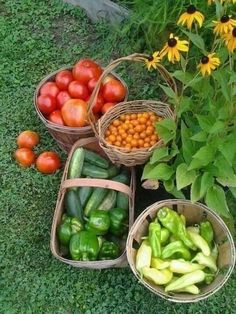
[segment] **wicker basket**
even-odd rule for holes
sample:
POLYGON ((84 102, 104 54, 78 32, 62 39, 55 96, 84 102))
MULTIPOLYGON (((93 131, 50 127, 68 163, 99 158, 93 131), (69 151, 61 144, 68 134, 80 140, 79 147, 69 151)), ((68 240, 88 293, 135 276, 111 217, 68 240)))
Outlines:
POLYGON ((59 248, 59 244, 57 238, 57 227, 60 223, 63 212, 63 205, 65 193, 67 188, 85 186, 101 187, 111 189, 122 192, 129 195, 129 230, 133 224, 134 218, 134 206, 135 184, 135 175, 134 168, 129 169, 131 173, 130 186, 118 182, 110 181, 112 180, 94 179, 81 178, 75 179, 66 179, 68 171, 69 164, 73 153, 77 147, 83 147, 90 150, 100 154, 101 156, 105 157, 104 153, 98 144, 97 139, 93 137, 93 138, 82 139, 77 141, 73 146, 68 157, 63 175, 59 192, 55 211, 51 231, 51 238, 50 245, 52 253, 56 258, 63 262, 76 267, 85 268, 89 268, 100 269, 114 267, 122 267, 127 266, 126 250, 124 242, 123 250, 122 254, 117 258, 113 260, 97 261, 74 261, 63 257, 61 253, 59 248))
MULTIPOLYGON (((126 101, 119 103, 102 116, 96 124, 92 111, 94 100, 97 96, 102 82, 106 75, 107 75, 121 63, 125 61, 139 62, 143 62, 150 56, 143 54, 134 54, 129 56, 118 59, 109 64, 106 68, 98 81, 89 101, 89 117, 91 125, 93 128, 95 135, 98 139, 101 146, 111 161, 116 164, 121 164, 129 167, 144 164, 149 158, 155 148, 163 144, 162 140, 159 140, 156 144, 149 148, 143 148, 132 150, 122 148, 109 144, 105 139, 105 132, 111 122, 117 118, 122 114, 129 113, 134 113, 138 112, 151 111, 164 118, 170 118, 175 119, 175 116, 169 105, 161 101, 149 100, 144 100, 126 101)), ((166 82, 176 91, 177 89, 175 82, 162 65, 157 65, 157 69, 166 82)))
MULTIPOLYGON (((39 83, 35 91, 34 98, 34 106, 37 113, 39 117, 44 124, 48 131, 56 141, 61 148, 67 152, 69 152, 74 143, 79 139, 94 136, 94 132, 91 126, 80 127, 76 127, 62 126, 51 122, 45 118, 43 114, 39 110, 37 104, 37 98, 39 95, 40 90, 43 84, 50 81, 54 81, 56 74, 63 70, 72 70, 72 67, 64 67, 48 75, 43 79, 39 83)), ((127 99, 128 95, 128 89, 125 82, 116 74, 112 72, 112 75, 122 82, 123 85, 126 86, 127 93, 125 99, 127 99)))
POLYGON ((126 246, 128 262, 134 274, 141 283, 147 288, 159 296, 167 300, 181 303, 196 302, 209 297, 221 288, 229 278, 233 270, 235 263, 236 254, 233 239, 227 227, 221 218, 214 212, 202 204, 198 203, 194 204, 187 200, 166 200, 155 203, 142 212, 133 225, 129 233, 126 246), (135 267, 135 262, 137 250, 142 240, 141 238, 147 234, 148 226, 150 222, 156 215, 159 209, 165 206, 175 209, 179 214, 183 214, 186 218, 187 224, 192 225, 206 219, 210 221, 213 227, 215 235, 215 241, 218 246, 219 252, 217 263, 220 270, 215 280, 210 284, 203 287, 201 293, 198 295, 191 295, 184 293, 165 293, 163 288, 141 278, 135 267))

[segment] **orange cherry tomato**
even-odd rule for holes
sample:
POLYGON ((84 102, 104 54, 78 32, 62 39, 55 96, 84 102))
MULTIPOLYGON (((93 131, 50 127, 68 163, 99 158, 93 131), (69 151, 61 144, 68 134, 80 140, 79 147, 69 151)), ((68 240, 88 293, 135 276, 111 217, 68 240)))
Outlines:
POLYGON ((26 131, 21 132, 17 138, 17 146, 20 148, 25 147, 23 148, 28 148, 32 149, 34 147, 39 143, 39 135, 35 132, 30 130, 26 130, 26 131))
POLYGON ((35 163, 36 156, 34 152, 29 148, 27 148, 23 147, 16 150, 14 154, 14 157, 18 164, 22 166, 23 167, 29 167, 35 163))
POLYGON ((46 174, 50 174, 56 172, 61 166, 61 162, 60 158, 57 153, 50 151, 44 151, 46 152, 42 152, 38 157, 36 161, 36 166, 39 172, 46 174))

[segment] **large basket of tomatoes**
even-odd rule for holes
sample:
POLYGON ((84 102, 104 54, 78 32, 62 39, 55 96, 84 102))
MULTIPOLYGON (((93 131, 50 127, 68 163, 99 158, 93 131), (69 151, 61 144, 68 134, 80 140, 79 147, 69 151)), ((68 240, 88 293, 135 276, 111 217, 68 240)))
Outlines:
MULTIPOLYGON (((81 59, 72 67, 61 68, 42 79, 36 89, 34 97, 34 106, 39 117, 58 144, 64 150, 69 151, 76 140, 81 138, 85 138, 95 135, 89 123, 87 115, 87 104, 94 88, 103 71, 102 67, 95 61, 88 59, 81 59)), ((128 91, 125 82, 115 74, 111 73, 101 84, 99 93, 93 100, 93 113, 97 121, 109 108, 118 102, 127 99, 128 91), (113 97, 112 91, 115 89, 116 95, 113 97)))
MULTIPOLYGON (((106 76, 121 63, 125 61, 138 62, 145 62, 149 56, 142 54, 132 54, 132 55, 118 59, 112 62, 105 68, 94 89, 89 101, 89 117, 96 136, 99 140, 101 146, 104 150, 109 158, 113 163, 120 164, 127 166, 133 166, 143 164, 147 161, 155 148, 163 143, 156 132, 155 123, 163 119, 168 118, 175 119, 175 115, 170 106, 164 102, 153 100, 144 100, 124 101, 119 103, 108 111, 97 121, 93 113, 94 100, 99 93, 100 88, 103 81, 106 76)), ((160 64, 157 69, 166 82, 170 85, 173 90, 177 90, 175 82, 164 68, 160 64)))
POLYGON ((111 164, 95 137, 80 139, 74 144, 69 154, 62 178, 52 225, 51 234, 51 250, 54 256, 62 262, 77 267, 99 269, 113 267, 122 267, 127 265, 125 245, 128 232, 134 220, 135 173, 134 168, 118 167, 111 164))

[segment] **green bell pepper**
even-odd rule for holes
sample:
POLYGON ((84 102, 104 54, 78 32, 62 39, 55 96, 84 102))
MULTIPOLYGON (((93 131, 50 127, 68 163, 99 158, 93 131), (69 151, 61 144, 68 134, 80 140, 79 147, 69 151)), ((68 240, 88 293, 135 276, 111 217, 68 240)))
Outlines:
POLYGON ((73 260, 88 261, 93 261, 97 260, 98 252, 99 254, 99 242, 97 237, 93 232, 84 230, 85 231, 80 231, 80 232, 73 235, 70 240, 69 246, 70 254, 73 260))
POLYGON ((173 210, 167 207, 164 207, 159 210, 158 215, 157 213, 158 218, 164 227, 168 229, 172 234, 180 240, 188 247, 192 249, 195 249, 194 245, 189 236, 186 230, 186 228, 182 218, 181 219, 180 215, 173 210))
POLYGON ((214 237, 214 233, 211 223, 209 221, 205 221, 200 223, 200 234, 205 240, 208 244, 209 247, 212 248, 212 244, 214 237))
POLYGON ((83 226, 81 222, 78 218, 69 216, 64 214, 62 217, 62 221, 60 225, 58 226, 57 231, 58 238, 60 243, 63 245, 67 246, 69 243, 71 236, 76 233, 82 230, 83 228, 83 226))
POLYGON ((154 221, 149 224, 149 231, 148 238, 150 245, 152 249, 152 256, 155 257, 160 257, 161 255, 161 226, 157 221, 157 219, 154 220, 154 221))
POLYGON ((162 253, 162 258, 165 259, 166 259, 174 255, 174 254, 177 255, 186 260, 190 260, 191 258, 191 254, 189 251, 181 241, 175 241, 168 244, 168 245, 163 248, 162 253))
POLYGON ((117 259, 115 258, 119 257, 120 251, 120 249, 117 244, 113 243, 115 242, 104 241, 102 244, 101 248, 99 252, 99 257, 98 255, 99 260, 104 260, 117 259))
POLYGON ((85 226, 86 229, 90 231, 92 231, 97 235, 105 235, 110 227, 110 217, 108 211, 102 210, 97 210, 95 209, 91 211, 89 219, 85 226))
POLYGON ((127 230, 128 228, 128 213, 125 209, 121 208, 113 208, 109 211, 110 221, 110 233, 119 236, 123 235, 127 230))

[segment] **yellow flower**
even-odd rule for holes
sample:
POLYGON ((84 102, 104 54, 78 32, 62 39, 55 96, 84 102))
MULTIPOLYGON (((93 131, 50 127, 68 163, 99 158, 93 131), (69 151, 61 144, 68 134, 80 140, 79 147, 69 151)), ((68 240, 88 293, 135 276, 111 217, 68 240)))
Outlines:
POLYGON ((200 28, 202 26, 204 19, 204 18, 203 14, 198 11, 194 5, 190 5, 187 9, 187 11, 182 14, 179 19, 177 23, 178 24, 182 23, 180 24, 184 25, 187 24, 187 28, 190 29, 192 28, 192 25, 195 20, 198 22, 200 28))
MULTIPOLYGON (((236 0, 220 0, 220 3, 223 4, 225 2, 232 2, 233 4, 236 3, 236 0)), ((208 5, 212 5, 210 4, 215 3, 215 0, 208 0, 208 5)))
POLYGON ((213 69, 214 71, 220 64, 220 59, 218 57, 214 57, 215 55, 215 53, 212 53, 202 57, 200 62, 198 66, 197 66, 200 70, 203 76, 207 75, 208 74, 210 75, 213 69))
POLYGON ((161 58, 168 54, 168 60, 173 63, 175 63, 175 61, 180 61, 180 55, 179 51, 187 52, 189 50, 188 43, 189 45, 188 41, 184 40, 179 40, 179 38, 178 37, 174 37, 171 33, 168 41, 164 46, 160 53, 160 56, 161 58))
POLYGON ((219 21, 213 21, 213 22, 215 25, 213 32, 217 34, 217 35, 227 33, 231 31, 234 26, 236 26, 236 20, 230 18, 232 17, 228 15, 223 15, 219 21))
POLYGON ((145 59, 145 62, 148 69, 149 70, 153 67, 155 69, 158 67, 156 66, 158 62, 159 63, 161 60, 161 59, 159 51, 157 51, 153 53, 152 56, 151 56, 147 59, 145 59))
POLYGON ((234 52, 235 49, 236 51, 236 27, 234 27, 229 33, 225 34, 222 35, 223 38, 227 47, 230 52, 234 52))

